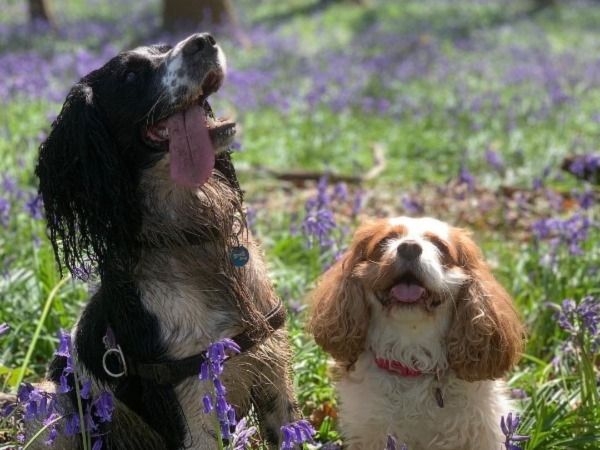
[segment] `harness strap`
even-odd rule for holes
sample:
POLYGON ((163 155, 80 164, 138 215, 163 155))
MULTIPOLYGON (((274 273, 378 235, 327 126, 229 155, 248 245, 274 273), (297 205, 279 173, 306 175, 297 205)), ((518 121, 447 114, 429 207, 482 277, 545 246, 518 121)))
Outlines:
MULTIPOLYGON (((199 374, 201 364, 207 359, 206 354, 206 350, 202 352, 179 360, 159 362, 138 362, 122 354, 123 364, 126 368, 125 376, 137 376, 154 382, 160 385, 175 385, 189 377, 196 376, 199 374)), ((257 337, 252 336, 250 330, 246 330, 241 333, 233 337, 232 340, 237 343, 240 348, 240 353, 246 352, 259 343, 268 337, 269 334, 257 337)), ((276 306, 265 318, 272 331, 279 329, 285 324, 286 316, 285 310, 281 301, 276 306)))

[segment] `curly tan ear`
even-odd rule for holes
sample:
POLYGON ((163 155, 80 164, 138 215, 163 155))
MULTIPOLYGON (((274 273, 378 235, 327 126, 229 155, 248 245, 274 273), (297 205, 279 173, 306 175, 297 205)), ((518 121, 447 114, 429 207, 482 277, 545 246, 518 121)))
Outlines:
POLYGON ((359 280, 353 277, 354 261, 360 256, 355 253, 357 249, 355 247, 355 252, 350 251, 343 255, 322 277, 319 284, 312 295, 312 312, 308 327, 309 331, 313 334, 316 342, 338 362, 349 365, 353 364, 364 349, 370 315, 370 311, 365 298, 365 293, 359 280))
POLYGON ((452 239, 456 246, 458 262, 470 277, 456 301, 456 309, 447 342, 448 362, 459 378, 470 381, 500 378, 517 363, 523 349, 525 333, 523 325, 513 305, 511 297, 493 276, 479 249, 464 230, 454 229, 452 233, 452 239))

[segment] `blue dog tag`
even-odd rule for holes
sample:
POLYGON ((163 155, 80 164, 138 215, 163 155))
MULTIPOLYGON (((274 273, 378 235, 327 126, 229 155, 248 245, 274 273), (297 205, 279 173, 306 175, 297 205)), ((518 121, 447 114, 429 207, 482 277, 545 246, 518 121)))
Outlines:
POLYGON ((240 246, 232 248, 230 255, 231 263, 236 267, 242 267, 248 263, 250 256, 248 249, 244 246, 240 246))

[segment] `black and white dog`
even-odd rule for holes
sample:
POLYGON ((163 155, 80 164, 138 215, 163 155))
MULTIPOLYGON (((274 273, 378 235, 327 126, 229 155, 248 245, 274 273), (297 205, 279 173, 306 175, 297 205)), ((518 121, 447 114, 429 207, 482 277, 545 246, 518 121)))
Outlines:
MULTIPOLYGON (((242 348, 242 353, 226 361, 223 377, 229 400, 241 417, 253 408, 259 420, 262 437, 274 447, 281 441, 280 426, 295 419, 296 410, 290 378, 290 353, 284 326, 285 314, 266 273, 263 259, 247 228, 240 190, 228 150, 235 133, 235 122, 215 118, 206 98, 221 87, 226 68, 224 54, 209 34, 193 34, 173 47, 161 44, 123 52, 83 78, 71 89, 46 141, 41 145, 37 170, 46 213, 48 233, 59 265, 82 279, 91 275, 99 280, 99 286, 82 313, 72 333, 75 369, 80 379, 92 379, 94 391, 111 390, 117 404, 112 420, 103 432, 106 449, 216 449, 214 420, 202 412, 202 395, 208 388, 197 376, 204 353, 211 342, 232 337, 242 348)), ((49 377, 57 386, 65 372, 66 358, 58 355, 50 365, 49 377)), ((58 448, 78 448, 76 439, 56 443, 58 448)), ((77 399, 67 396, 60 396, 64 409, 77 399)))

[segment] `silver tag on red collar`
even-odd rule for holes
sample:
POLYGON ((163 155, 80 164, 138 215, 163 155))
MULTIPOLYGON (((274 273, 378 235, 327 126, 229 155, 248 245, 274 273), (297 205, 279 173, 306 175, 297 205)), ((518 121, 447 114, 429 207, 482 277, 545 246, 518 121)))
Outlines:
POLYGON ((232 248, 230 254, 230 259, 232 263, 235 267, 242 267, 246 265, 250 258, 249 250, 244 246, 240 245, 232 248))

